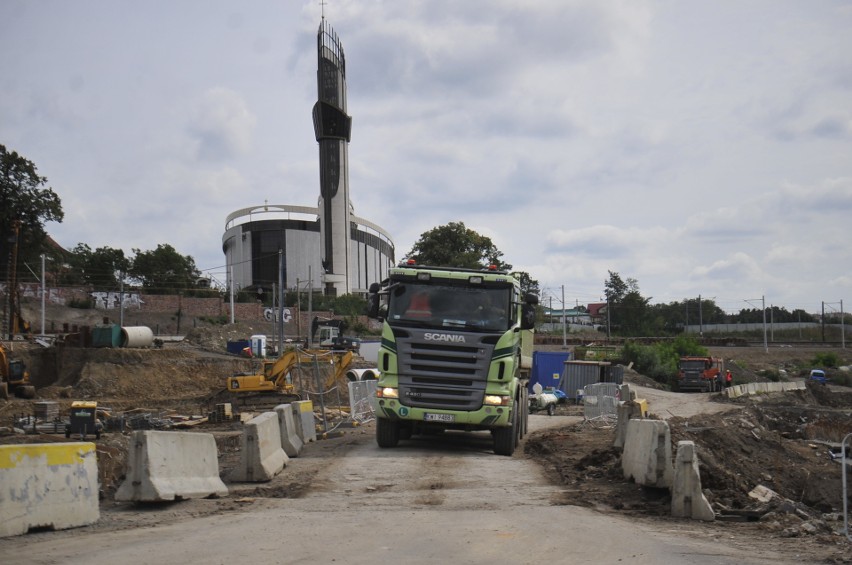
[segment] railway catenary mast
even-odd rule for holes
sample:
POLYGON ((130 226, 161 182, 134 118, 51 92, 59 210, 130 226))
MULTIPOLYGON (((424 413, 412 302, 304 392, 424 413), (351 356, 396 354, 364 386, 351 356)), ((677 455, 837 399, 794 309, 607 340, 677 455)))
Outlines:
POLYGON ((321 258, 326 295, 342 295, 350 292, 349 276, 351 212, 349 202, 348 169, 348 147, 351 131, 351 117, 347 115, 345 58, 343 48, 335 32, 323 19, 319 27, 317 38, 318 56, 317 82, 318 86, 318 100, 313 108, 313 120, 316 139, 319 145, 320 187, 319 207, 321 220, 320 231, 321 258))

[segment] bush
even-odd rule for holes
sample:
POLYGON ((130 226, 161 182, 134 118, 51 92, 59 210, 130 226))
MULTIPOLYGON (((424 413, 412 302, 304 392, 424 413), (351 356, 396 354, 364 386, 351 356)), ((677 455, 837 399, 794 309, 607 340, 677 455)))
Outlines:
POLYGON ((852 386, 852 374, 845 372, 840 371, 832 375, 830 379, 832 384, 849 387, 852 386))
POLYGON ((826 368, 837 368, 840 364, 840 360, 836 353, 832 352, 826 352, 822 353, 819 353, 813 358, 812 363, 814 366, 818 366, 826 368))
POLYGON ((776 370, 765 369, 759 371, 758 374, 763 377, 773 382, 779 382, 781 379, 780 371, 776 370))
POLYGON ((213 316, 200 316, 199 319, 200 321, 208 323, 212 325, 225 325, 229 323, 230 319, 228 315, 224 314, 223 315, 213 316))
POLYGON ((88 298, 82 299, 72 298, 67 305, 71 308, 82 309, 90 309, 94 307, 93 301, 88 298))
POLYGON ((626 362, 633 362, 637 372, 649 377, 660 383, 672 386, 676 381, 677 369, 679 356, 672 344, 658 344, 650 346, 640 345, 628 340, 623 349, 623 355, 626 362))

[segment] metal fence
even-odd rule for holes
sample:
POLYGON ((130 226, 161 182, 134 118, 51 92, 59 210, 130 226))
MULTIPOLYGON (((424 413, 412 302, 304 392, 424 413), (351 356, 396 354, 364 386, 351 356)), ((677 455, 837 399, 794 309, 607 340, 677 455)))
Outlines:
POLYGON ((363 423, 370 421, 376 417, 370 400, 375 394, 377 384, 378 380, 373 379, 368 380, 349 382, 350 411, 351 419, 356 422, 363 423))
POLYGON ((596 383, 586 385, 583 390, 584 419, 588 422, 594 424, 613 424, 617 419, 617 410, 619 398, 619 385, 615 383, 596 383))

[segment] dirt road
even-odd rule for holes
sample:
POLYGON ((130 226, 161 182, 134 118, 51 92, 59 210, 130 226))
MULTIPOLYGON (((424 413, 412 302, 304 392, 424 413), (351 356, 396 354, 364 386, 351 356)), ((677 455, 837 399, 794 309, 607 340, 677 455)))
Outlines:
MULTIPOLYGON (((570 505, 571 488, 552 485, 537 462, 524 456, 522 447, 512 458, 493 455, 489 435, 445 433, 444 437, 416 439, 384 451, 374 444, 372 424, 337 439, 309 444, 278 478, 256 490, 249 484, 233 490, 228 499, 179 502, 170 505, 109 507, 98 526, 60 532, 44 532, 0 540, 0 552, 4 562, 20 564, 73 563, 101 564, 130 563, 382 563, 392 561, 407 563, 607 563, 672 564, 797 563, 802 559, 794 553, 779 553, 767 547, 748 553, 749 540, 726 539, 693 523, 635 520, 570 505), (295 475, 312 478, 298 498, 267 498, 278 488, 284 490, 295 475), (198 518, 212 509, 217 513, 198 518)), ((570 425, 576 418, 532 415, 530 430, 570 425)))

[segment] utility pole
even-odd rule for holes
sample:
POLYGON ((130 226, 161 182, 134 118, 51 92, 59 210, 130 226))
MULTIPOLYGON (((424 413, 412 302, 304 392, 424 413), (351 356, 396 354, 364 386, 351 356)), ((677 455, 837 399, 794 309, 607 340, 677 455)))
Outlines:
POLYGON ((825 343, 825 303, 823 300, 821 303, 821 326, 822 338, 822 342, 825 343))
POLYGON ((45 265, 45 254, 41 254, 41 272, 42 276, 41 293, 41 331, 40 335, 43 339, 45 336, 45 304, 46 288, 45 265))
POLYGON ((698 301, 699 323, 699 336, 703 337, 703 319, 701 301, 701 296, 699 293, 698 297, 698 301))
POLYGON ((119 325, 121 327, 125 326, 124 325, 124 300, 123 283, 124 275, 123 271, 119 271, 120 279, 119 305, 120 310, 119 325))
POLYGON ((283 318, 284 308, 284 274, 283 249, 279 248, 278 295, 277 325, 278 329, 278 338, 277 349, 279 357, 283 354, 284 332, 284 322, 283 318))
POLYGON ((770 304, 770 342, 771 340, 774 344, 774 305, 770 304))
POLYGON ((312 323, 312 298, 313 290, 312 273, 311 264, 308 267, 309 280, 308 289, 309 294, 308 299, 308 320, 309 328, 307 329, 308 337, 308 344, 309 348, 313 349, 313 336, 311 331, 312 323))
POLYGON ((301 279, 297 278, 296 283, 297 305, 298 312, 297 319, 297 336, 300 343, 301 341, 301 314, 302 310, 301 306, 300 289, 300 280, 301 279))
POLYGON ((562 294, 562 311, 563 333, 563 349, 567 349, 567 336, 566 338, 567 330, 567 318, 566 314, 564 290, 564 284, 561 288, 562 294))
POLYGON ((230 319, 230 323, 234 324, 235 320, 234 305, 234 287, 235 285, 233 273, 233 264, 229 268, 230 282, 229 286, 230 296, 230 308, 231 314, 230 319))
POLYGON ((764 331, 764 344, 765 352, 768 353, 767 333, 766 322, 765 296, 765 294, 762 298, 763 323, 764 331))

